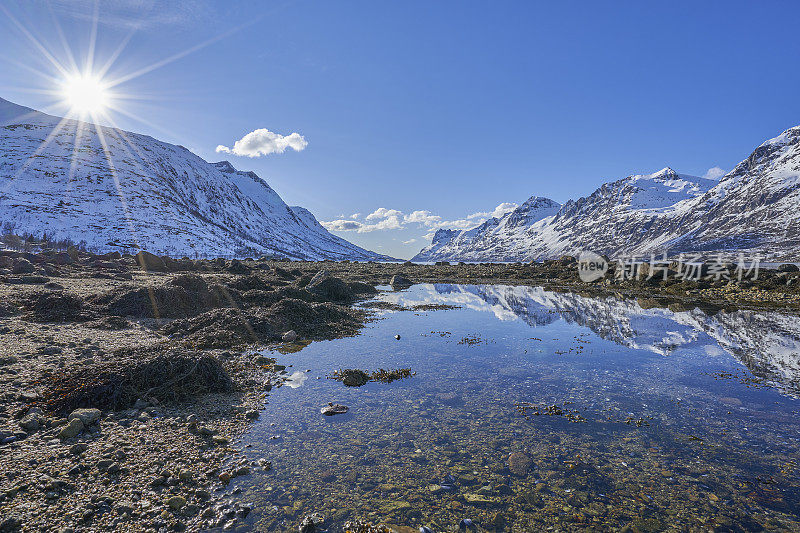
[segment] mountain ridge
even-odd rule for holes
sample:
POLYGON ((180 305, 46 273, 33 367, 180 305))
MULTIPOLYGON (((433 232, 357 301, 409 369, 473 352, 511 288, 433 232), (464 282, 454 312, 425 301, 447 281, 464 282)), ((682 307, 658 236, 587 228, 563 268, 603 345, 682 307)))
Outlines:
POLYGON ((97 251, 130 251, 141 249, 164 255, 199 257, 269 255, 300 259, 392 260, 387 256, 366 250, 326 231, 306 208, 290 208, 270 186, 254 172, 237 170, 229 161, 209 163, 182 146, 163 142, 149 136, 71 119, 63 119, 0 99, 0 227, 3 231, 36 236, 44 234, 55 240, 68 239, 97 251))
MULTIPOLYGON (((718 181, 681 174, 668 167, 652 174, 639 174, 604 183, 589 195, 568 201, 553 214, 504 230, 475 228, 454 234, 440 234, 438 240, 419 252, 412 261, 490 261, 506 262, 540 260, 587 250, 609 255, 644 255, 652 253, 687 253, 748 252, 774 258, 800 255, 800 218, 795 213, 800 201, 800 125, 786 130, 780 135, 762 143, 744 160, 718 181)), ((516 209, 505 217, 519 216, 516 209)))

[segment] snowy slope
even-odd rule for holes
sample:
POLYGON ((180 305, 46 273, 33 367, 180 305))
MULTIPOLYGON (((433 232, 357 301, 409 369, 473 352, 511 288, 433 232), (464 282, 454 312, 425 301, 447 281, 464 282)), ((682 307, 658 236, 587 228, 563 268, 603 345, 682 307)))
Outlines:
POLYGON ((290 208, 268 184, 253 173, 238 171, 227 161, 210 164, 183 147, 161 142, 151 137, 76 121, 59 119, 0 99, 0 225, 3 231, 84 242, 89 248, 98 251, 143 249, 160 254, 196 257, 273 254, 298 259, 327 259, 384 260, 389 258, 360 248, 326 231, 308 210, 298 207, 290 208))
POLYGON ((653 174, 632 176, 603 185, 588 196, 567 202, 555 214, 537 220, 531 219, 520 225, 469 230, 470 234, 440 235, 438 241, 421 251, 414 259, 420 261, 451 260, 480 261, 527 261, 575 254, 586 249, 610 255, 661 253, 735 251, 757 252, 768 257, 795 257, 800 254, 800 217, 797 212, 800 201, 800 127, 795 127, 762 144, 744 161, 719 181, 681 175, 668 167, 653 174))
POLYGON ((555 214, 561 206, 550 199, 534 196, 517 208, 499 218, 492 218, 475 228, 463 231, 449 230, 439 230, 435 233, 431 244, 418 253, 412 260, 417 261, 457 260, 470 261, 487 260, 486 257, 493 257, 497 260, 505 254, 506 250, 514 246, 513 240, 518 232, 536 222, 555 214))

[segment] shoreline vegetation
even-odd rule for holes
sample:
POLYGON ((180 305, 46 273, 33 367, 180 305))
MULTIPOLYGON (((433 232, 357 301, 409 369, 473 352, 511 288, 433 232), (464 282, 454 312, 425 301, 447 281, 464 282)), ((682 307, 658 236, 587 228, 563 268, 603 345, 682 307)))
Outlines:
MULTIPOLYGON (((194 530, 231 526, 246 518, 249 508, 223 491, 232 478, 272 467, 269 456, 256 461, 246 461, 233 442, 269 405, 269 393, 286 382, 292 357, 281 360, 262 355, 265 347, 287 355, 314 341, 357 335, 379 306, 353 306, 375 296, 379 285, 401 288, 418 283, 449 283, 528 285, 598 297, 634 298, 641 307, 663 307, 678 311, 700 308, 707 313, 740 308, 774 310, 795 314, 800 311, 800 273, 794 267, 760 271, 757 280, 682 281, 675 278, 615 281, 613 267, 602 280, 586 284, 579 279, 576 262, 570 257, 533 264, 442 264, 323 262, 234 259, 195 260, 160 257, 143 252, 134 256, 115 253, 96 255, 70 246, 66 250, 0 251, 0 506, 0 531, 159 530, 194 530)), ((335 376, 347 386, 412 377, 412 369, 364 371, 347 368, 335 376)))

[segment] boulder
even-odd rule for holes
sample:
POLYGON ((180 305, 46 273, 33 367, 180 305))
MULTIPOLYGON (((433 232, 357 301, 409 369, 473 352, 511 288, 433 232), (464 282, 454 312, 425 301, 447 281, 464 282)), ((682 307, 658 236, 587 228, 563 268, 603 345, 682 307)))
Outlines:
POLYGON ((71 412, 68 418, 70 420, 77 419, 81 421, 85 427, 93 424, 99 420, 101 416, 101 411, 97 409, 91 408, 80 408, 82 409, 77 409, 71 412))
POLYGON ((144 270, 153 271, 166 271, 166 266, 163 259, 151 253, 142 250, 135 255, 135 259, 138 265, 142 267, 144 270))
POLYGON ((12 268, 12 274, 29 274, 35 272, 35 267, 31 262, 26 259, 22 258, 18 258, 13 261, 12 268))
POLYGON ((407 278, 401 274, 395 274, 391 279, 390 284, 394 289, 401 288, 406 288, 411 286, 412 282, 407 278))
POLYGON ((800 271, 800 266, 799 268, 796 264, 790 263, 785 263, 787 264, 782 264, 778 266, 778 271, 781 272, 796 272, 800 271))
POLYGON ((79 418, 74 418, 60 431, 59 436, 60 438, 64 439, 76 437, 84 428, 84 425, 79 418))

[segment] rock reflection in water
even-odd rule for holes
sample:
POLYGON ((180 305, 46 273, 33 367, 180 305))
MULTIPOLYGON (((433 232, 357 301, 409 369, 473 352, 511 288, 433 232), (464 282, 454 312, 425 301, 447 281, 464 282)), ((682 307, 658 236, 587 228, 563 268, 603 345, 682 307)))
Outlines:
POLYGON ((229 488, 254 505, 247 528, 295 531, 303 518, 315 512, 324 517, 324 528, 338 532, 346 520, 361 519, 417 529, 424 525, 435 531, 454 531, 462 519, 469 518, 482 530, 530 531, 551 528, 565 531, 620 529, 655 531, 664 529, 797 530, 800 496, 796 458, 800 452, 797 393, 799 328, 794 318, 774 313, 739 312, 710 314, 697 310, 676 312, 613 298, 597 299, 527 287, 444 285, 419 285, 404 291, 381 294, 380 298, 407 308, 420 304, 458 305, 459 309, 387 313, 358 337, 314 344, 281 360, 323 377, 339 368, 413 368, 418 374, 406 380, 345 388, 335 381, 298 378, 303 387, 275 390, 254 430, 245 438, 252 458, 272 461, 272 470, 236 479, 229 488), (349 405, 350 411, 334 424, 318 411, 329 402, 349 405))

